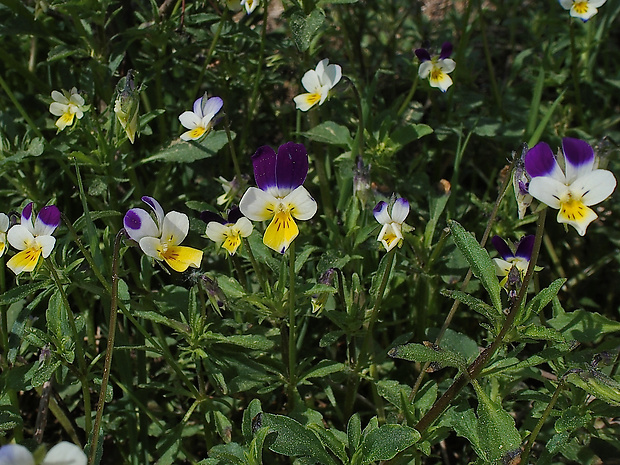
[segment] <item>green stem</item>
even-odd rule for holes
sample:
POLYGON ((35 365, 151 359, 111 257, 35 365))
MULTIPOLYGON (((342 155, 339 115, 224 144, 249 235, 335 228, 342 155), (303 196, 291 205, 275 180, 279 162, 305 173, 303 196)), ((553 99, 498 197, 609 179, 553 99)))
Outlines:
MULTIPOLYGON (((481 247, 484 247, 488 239, 493 224, 497 215, 498 209, 512 179, 513 172, 517 162, 520 158, 519 154, 513 153, 513 159, 509 168, 508 173, 500 188, 499 193, 488 221, 484 232, 480 242, 481 247)), ((453 304, 435 340, 435 344, 439 344, 456 313, 460 305, 460 300, 456 299, 453 304)), ((430 362, 426 362, 417 378, 409 398, 410 403, 413 401, 420 387, 426 373, 426 369, 430 366, 430 362)), ((467 287, 472 276, 472 270, 469 269, 459 289, 462 291, 467 287)))
POLYGON ((114 345, 118 307, 118 270, 120 258, 120 249, 122 238, 126 233, 123 228, 117 233, 114 246, 112 269, 112 280, 110 302, 110 317, 108 329, 108 337, 102 377, 100 394, 97 408, 88 460, 89 465, 94 464, 99 436, 100 428, 105 402, 107 386, 109 379, 114 345))
POLYGON ((91 430, 91 409, 90 392, 88 384, 87 369, 85 356, 75 321, 75 318, 70 306, 68 299, 55 267, 52 262, 50 257, 45 259, 45 263, 52 276, 62 300, 67 312, 67 317, 75 345, 77 362, 79 370, 79 376, 84 399, 85 423, 85 430, 88 435, 91 430))
POLYGON ((376 321, 377 321, 380 308, 384 293, 387 286, 395 258, 396 248, 388 252, 386 266, 377 294, 369 319, 361 349, 353 370, 352 377, 349 381, 345 406, 345 413, 347 417, 352 413, 353 405, 359 387, 361 370, 368 361, 370 357, 370 349, 373 339, 373 329, 376 321))
POLYGON ((224 125, 228 141, 229 150, 230 152, 234 167, 235 174, 239 182, 241 182, 242 176, 235 149, 230 129, 230 124, 227 111, 224 114, 224 125))
POLYGON ((248 255, 256 276, 262 289, 264 294, 269 297, 271 294, 268 289, 264 280, 262 273, 262 269, 259 265, 253 253, 249 242, 247 238, 243 238, 244 244, 248 253, 248 255))
POLYGON ((483 351, 469 367, 466 374, 460 376, 436 402, 415 427, 420 432, 422 432, 431 425, 448 406, 456 396, 469 381, 477 378, 482 370, 490 360, 502 343, 506 334, 510 330, 519 311, 524 298, 527 293, 527 289, 535 268, 541 245, 547 208, 545 208, 539 214, 535 239, 531 258, 517 298, 511 302, 506 319, 499 333, 493 341, 491 345, 483 351))
POLYGON ((289 385, 289 410, 293 409, 295 404, 297 379, 296 374, 297 353, 296 346, 296 332, 295 279, 296 275, 295 270, 295 241, 293 241, 289 247, 289 267, 288 312, 288 325, 289 329, 288 340, 288 363, 289 385))
POLYGON ((205 57, 202 69, 190 96, 188 97, 193 98, 197 96, 203 81, 206 71, 208 67, 211 62, 211 58, 222 31, 224 22, 227 18, 228 10, 224 9, 217 28, 212 40, 209 48, 205 57))
POLYGON ((493 94, 500 114, 503 120, 505 119, 501 94, 498 87, 493 64, 487 38, 486 27, 483 15, 484 13, 481 0, 477 2, 479 9, 479 18, 481 34, 483 42, 483 46, 488 72, 493 94))
POLYGON ((546 420, 549 416, 555 404, 559 397, 559 395, 564 386, 565 382, 563 378, 558 385, 549 403, 545 409, 543 413, 539 419, 534 429, 529 436, 523 452, 521 456, 521 463, 528 464, 528 460, 531 449, 536 439, 546 420))
POLYGON ((581 101, 579 71, 578 63, 579 59, 577 53, 575 34, 575 28, 574 24, 575 22, 571 17, 569 30, 570 34, 571 60, 571 72, 575 97, 575 105, 579 123, 583 125, 584 122, 583 118, 581 101))
POLYGON ((419 77, 418 73, 416 72, 414 80, 410 89, 408 93, 400 107, 397 113, 397 118, 400 118, 404 112, 407 108, 413 97, 417 88, 419 77))

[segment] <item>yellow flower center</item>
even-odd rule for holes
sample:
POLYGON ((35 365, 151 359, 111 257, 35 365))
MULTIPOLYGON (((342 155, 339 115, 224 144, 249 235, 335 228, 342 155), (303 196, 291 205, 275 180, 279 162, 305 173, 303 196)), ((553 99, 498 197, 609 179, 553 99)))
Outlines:
POLYGON ((588 10, 588 1, 578 1, 574 2, 573 7, 574 11, 579 14, 586 14, 588 10))
POLYGON ((566 219, 571 220, 577 221, 582 220, 586 217, 588 210, 581 200, 574 199, 569 196, 567 200, 561 202, 560 215, 566 219))
POLYGON ((444 75, 443 71, 439 68, 435 67, 434 66, 431 72, 431 80, 434 81, 438 81, 442 80, 444 75))
POLYGON ((189 131, 189 135, 193 140, 201 138, 207 132, 207 128, 199 126, 189 131))
POLYGON ((272 221, 265 232, 263 239, 264 244, 276 251, 280 253, 284 253, 292 241, 297 237, 299 230, 291 214, 294 207, 286 206, 281 203, 276 208, 274 216, 272 221))
POLYGON ((228 251, 230 255, 234 254, 241 243, 241 239, 238 231, 230 231, 230 233, 226 235, 226 240, 222 243, 222 247, 228 251))
POLYGON ((314 92, 316 93, 312 93, 307 96, 307 101, 309 105, 314 105, 319 102, 320 102, 321 98, 321 95, 322 94, 314 92))

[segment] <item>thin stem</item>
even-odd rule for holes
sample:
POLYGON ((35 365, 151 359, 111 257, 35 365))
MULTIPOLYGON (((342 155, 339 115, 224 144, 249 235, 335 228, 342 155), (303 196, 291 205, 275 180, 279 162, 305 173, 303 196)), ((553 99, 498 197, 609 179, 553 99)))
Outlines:
POLYGON ((505 118, 501 94, 498 87, 493 64, 487 38, 485 20, 484 22, 482 2, 478 0, 479 13, 479 18, 481 34, 483 42, 483 46, 488 72, 493 94, 500 114, 503 120, 505 118))
POLYGON ((202 69, 191 94, 190 99, 197 95, 199 91, 203 81, 206 71, 208 67, 211 62, 211 58, 213 54, 216 45, 219 39, 223 26, 228 14, 228 10, 225 8, 223 13, 206 55, 204 60, 202 69))
POLYGON ((297 351, 296 344, 296 330, 295 279, 296 275, 295 270, 295 241, 293 241, 289 247, 289 278, 288 301, 289 306, 288 313, 288 325, 289 329, 288 340, 288 357, 289 391, 289 410, 293 410, 295 403, 295 397, 297 381, 296 376, 297 351))
POLYGON ((240 182, 241 178, 242 180, 242 176, 235 149, 233 142, 231 133, 230 128, 230 124, 227 112, 224 112, 224 125, 228 141, 229 150, 230 152, 234 167, 235 174, 240 182))
MULTIPOLYGON (((499 193, 488 221, 484 232, 480 242, 481 247, 484 247, 488 239, 493 224, 494 224, 500 204, 512 179, 512 175, 517 162, 519 158, 518 154, 513 154, 513 158, 506 177, 500 188, 499 193)), ((456 313, 460 305, 460 300, 456 299, 453 304, 435 340, 435 344, 439 344, 456 313)), ((413 401, 420 387, 426 373, 426 369, 430 366, 430 362, 426 362, 417 378, 413 388, 409 397, 409 403, 413 401)), ((465 290, 472 276, 472 270, 469 269, 460 287, 461 292, 465 290)))
POLYGON ((527 293, 527 289, 535 268, 541 246, 547 209, 545 208, 539 214, 535 239, 531 258, 517 298, 511 302, 506 319, 499 333, 490 346, 482 352, 468 368, 467 373, 460 376, 440 398, 435 403, 422 419, 418 423, 415 427, 419 432, 422 432, 431 425, 448 406, 460 391, 469 381, 477 378, 482 370, 486 365, 502 343, 505 336, 510 329, 521 307, 521 304, 527 293))
POLYGON ((581 101, 579 72, 578 63, 579 59, 576 46, 574 22, 571 17, 569 30, 570 34, 571 60, 571 72, 575 97, 575 106, 579 123, 583 125, 583 118, 581 101))
POLYGON ((45 259, 45 263, 52 276, 67 312, 67 317, 75 344, 77 362, 79 370, 79 376, 84 398, 85 422, 85 431, 89 435, 91 426, 91 411, 90 392, 88 384, 86 360, 83 348, 79 336, 74 315, 72 311, 62 283, 61 282, 56 269, 51 261, 49 257, 45 259))
POLYGON ((265 283, 262 273, 262 269, 259 265, 253 253, 249 242, 247 238, 243 238, 244 244, 248 253, 248 255, 256 276, 263 291, 266 296, 270 296, 272 294, 268 290, 268 288, 265 283))
POLYGON ((109 380, 114 344, 117 318, 118 304, 118 285, 119 279, 118 274, 118 270, 120 258, 120 248, 122 239, 126 232, 122 228, 117 234, 115 239, 113 256, 112 271, 112 280, 110 302, 110 317, 108 329, 108 338, 104 363, 99 400, 97 408, 88 460, 88 465, 93 465, 96 456, 99 433, 105 402, 108 380, 109 380))
POLYGON ((416 73, 414 80, 410 89, 407 95, 403 101, 397 112, 397 118, 401 117, 404 112, 407 108, 413 97, 417 88, 419 77, 418 73, 416 73))
POLYGON ((549 403, 545 409, 543 413, 539 419, 534 429, 529 436, 523 452, 521 456, 521 463, 528 464, 528 460, 531 449, 536 439, 546 420, 549 416, 555 404, 559 397, 560 392, 564 387, 565 379, 561 379, 549 403))

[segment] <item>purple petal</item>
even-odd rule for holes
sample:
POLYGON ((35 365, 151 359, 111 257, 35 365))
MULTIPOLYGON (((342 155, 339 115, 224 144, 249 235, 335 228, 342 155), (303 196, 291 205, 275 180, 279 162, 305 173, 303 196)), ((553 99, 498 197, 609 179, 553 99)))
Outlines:
POLYGON ((527 235, 520 240, 514 256, 522 258, 528 261, 530 261, 532 254, 533 249, 535 240, 535 235, 527 235))
POLYGON ((30 203, 26 205, 22 211, 21 218, 21 224, 27 223, 32 224, 31 220, 32 216, 33 202, 30 202, 30 203))
POLYGON ((441 52, 439 58, 442 59, 449 58, 452 53, 453 49, 451 42, 447 41, 442 46, 441 52))
POLYGON ((499 236, 495 235, 491 240, 492 243, 495 248, 503 259, 506 260, 515 256, 514 254, 504 239, 499 236))
POLYGON ((209 211, 203 211, 200 215, 200 219, 206 223, 215 222, 219 223, 224 225, 227 224, 227 221, 219 215, 213 212, 209 211))
POLYGON ((415 54, 421 62, 430 61, 431 57, 427 49, 420 48, 415 50, 415 54))
POLYGON ((276 160, 277 156, 274 150, 268 146, 263 146, 258 148, 252 158, 255 180, 259 189, 266 191, 277 186, 276 177, 276 160))
POLYGON ((157 224, 160 229, 163 223, 164 217, 164 213, 163 209, 157 200, 149 196, 144 196, 140 199, 152 208, 155 214, 157 219, 157 224))
POLYGON ((140 215, 137 213, 136 209, 130 209, 126 214, 123 220, 124 226, 127 230, 138 230, 141 228, 142 222, 140 215))
POLYGON ((202 105, 203 97, 201 97, 196 100, 195 101, 193 105, 193 113, 200 116, 201 117, 203 116, 202 107, 202 105))
POLYGON ((239 208, 239 207, 236 206, 231 208, 228 214, 228 223, 235 224, 240 218, 244 216, 241 212, 239 208))
POLYGON ((59 226, 60 222, 60 217, 61 215, 59 209, 55 205, 51 205, 45 207, 41 209, 36 219, 40 221, 47 227, 55 228, 59 226))
POLYGON ((302 185, 306 178, 308 171, 308 158, 305 146, 302 144, 297 144, 292 142, 288 142, 279 147, 276 162, 276 179, 278 190, 291 191, 302 185))
POLYGON ((592 147, 586 142, 582 140, 573 138, 562 138, 562 146, 566 161, 572 165, 577 169, 584 165, 592 164, 595 157, 592 147))
POLYGON ((554 172, 557 162, 549 145, 544 142, 541 142, 529 150, 525 156, 525 165, 527 173, 530 177, 549 176, 554 172))

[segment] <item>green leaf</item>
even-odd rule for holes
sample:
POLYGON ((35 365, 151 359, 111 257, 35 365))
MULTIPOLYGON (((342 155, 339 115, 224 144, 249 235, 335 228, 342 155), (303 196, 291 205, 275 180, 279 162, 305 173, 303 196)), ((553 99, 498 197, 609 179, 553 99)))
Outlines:
POLYGON ((542 290, 533 298, 527 304, 523 317, 520 318, 518 324, 527 321, 532 314, 537 314, 547 305, 552 301, 566 281, 566 278, 559 278, 554 281, 546 288, 542 290))
POLYGON ((153 155, 144 159, 139 163, 143 164, 157 161, 171 163, 190 163, 199 160, 212 157, 228 143, 228 139, 225 130, 211 132, 201 143, 192 141, 192 142, 179 141, 174 143, 168 147, 153 155))
POLYGON ((433 133, 433 129, 429 126, 425 124, 417 124, 413 123, 405 126, 398 126, 390 135, 390 139, 402 147, 411 142, 433 133))
MULTIPOLYGON (((255 428, 253 424, 256 419, 260 418, 259 415, 262 414, 262 410, 260 400, 254 398, 248 405, 243 414, 242 425, 242 431, 244 438, 248 441, 253 437, 255 428)), ((260 426, 256 427, 260 429, 260 426)))
POLYGON ((351 416, 347 425, 348 448, 351 454, 358 449, 361 439, 361 422, 359 413, 355 413, 355 414, 351 416))
POLYGON ((249 449, 247 453, 247 457, 248 461, 247 465, 263 465, 262 456, 262 452, 264 445, 266 439, 270 432, 269 428, 264 427, 257 430, 249 446, 249 449))
POLYGON ((591 312, 580 309, 573 312, 565 312, 558 315, 555 318, 548 320, 548 324, 553 328, 560 332, 567 340, 573 339, 582 342, 592 343, 606 334, 620 331, 620 322, 611 320, 595 312, 591 312))
POLYGON ((479 279, 489 294, 494 308, 501 314, 502 310, 502 306, 500 293, 501 289, 496 274, 494 265, 486 250, 479 245, 474 236, 464 229, 460 224, 455 221, 449 221, 450 229, 455 243, 468 262, 474 275, 479 279))
POLYGON ((484 451, 486 460, 494 464, 500 465, 506 463, 505 459, 519 449, 521 444, 521 438, 515 424, 514 418, 502 408, 502 406, 491 400, 481 388, 478 383, 473 383, 478 399, 477 415, 478 419, 477 427, 480 444, 481 449, 484 451))
POLYGON ((567 375, 566 378, 569 382, 579 387, 588 393, 603 401, 615 406, 620 406, 620 383, 599 370, 590 368, 592 369, 584 370, 577 369, 567 375))
POLYGON ((98 219, 104 218, 108 218, 121 216, 121 212, 116 211, 112 210, 106 210, 104 211, 89 211, 90 218, 88 219, 83 215, 74 222, 73 227, 78 231, 84 229, 87 225, 87 221, 94 221, 98 219))
POLYGON ((348 128, 342 125, 340 125, 332 121, 326 121, 303 133, 304 136, 313 141, 328 144, 347 147, 351 148, 352 140, 348 128))
POLYGON ((310 14, 306 16, 299 10, 293 13, 290 18, 290 25, 294 40, 299 50, 303 52, 307 50, 314 39, 318 30, 322 25, 325 20, 325 13, 319 8, 313 10, 310 14))
POLYGON ((300 378, 300 381, 310 378, 321 378, 327 376, 331 374, 340 372, 344 371, 345 367, 344 363, 337 362, 330 360, 322 360, 314 366, 300 378))
POLYGON ((324 465, 336 465, 336 463, 326 451, 316 434, 292 418, 280 415, 264 413, 262 416, 262 425, 269 427, 270 431, 278 433, 273 442, 269 443, 269 448, 274 452, 290 457, 309 457, 324 465))
POLYGON ((13 287, 9 290, 1 295, 0 296, 0 305, 8 305, 30 297, 37 291, 46 287, 50 285, 50 281, 40 281, 36 282, 27 284, 13 287))
POLYGON ((439 368, 450 366, 455 367, 462 371, 466 371, 466 359, 460 354, 436 345, 428 343, 430 346, 415 343, 411 343, 394 347, 387 353, 390 357, 418 362, 433 362, 439 364, 439 368))
POLYGON ((361 446, 357 453, 361 451, 361 464, 367 464, 373 462, 385 460, 390 460, 400 452, 406 449, 415 443, 421 438, 420 433, 416 430, 407 426, 394 424, 387 424, 371 431, 363 438, 361 446))
POLYGON ((489 305, 483 301, 467 293, 455 290, 443 290, 439 292, 445 296, 461 302, 473 310, 487 318, 493 325, 499 329, 498 325, 501 321, 501 316, 489 305))

